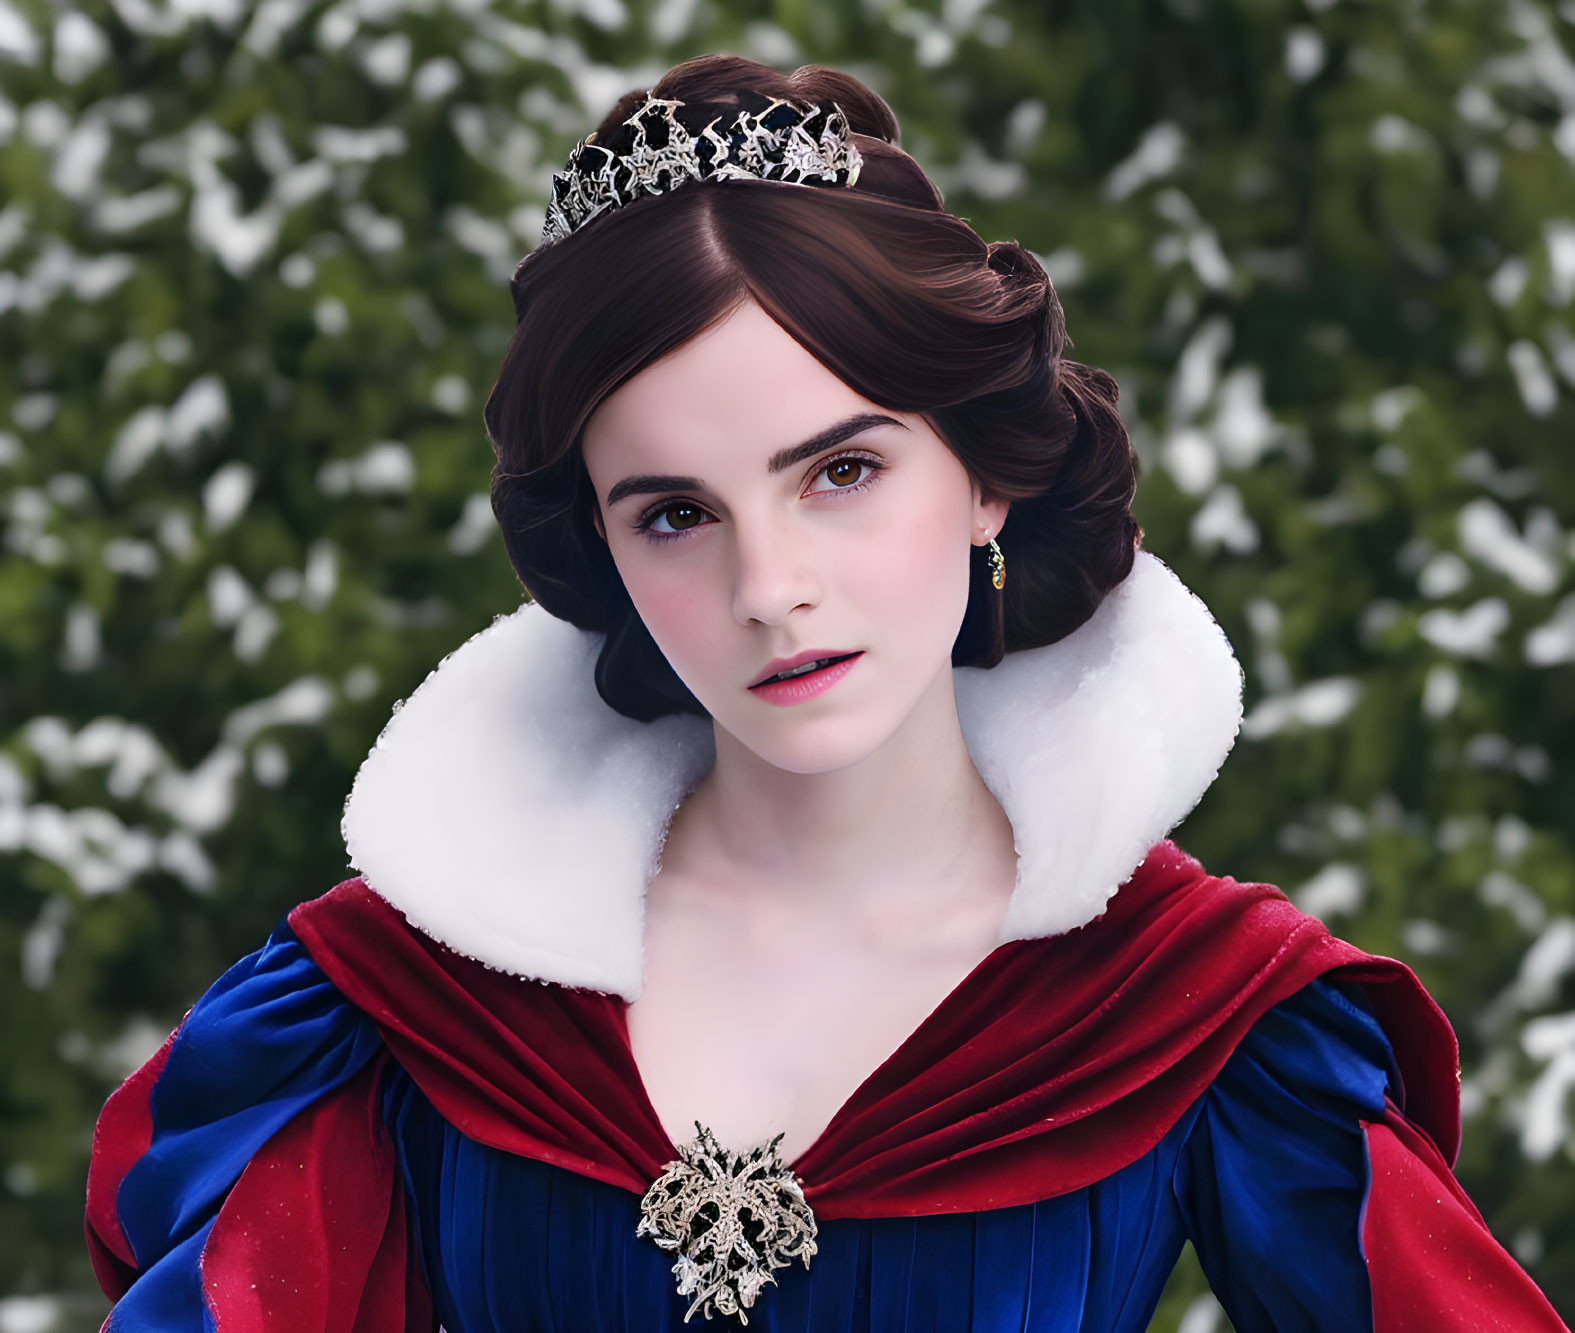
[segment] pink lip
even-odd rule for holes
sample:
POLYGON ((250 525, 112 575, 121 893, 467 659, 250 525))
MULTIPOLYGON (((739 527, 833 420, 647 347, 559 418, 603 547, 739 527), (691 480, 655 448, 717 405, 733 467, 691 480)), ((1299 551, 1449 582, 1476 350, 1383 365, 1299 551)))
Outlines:
POLYGON ((767 665, 749 688, 754 688, 762 684, 770 677, 784 670, 820 659, 846 656, 849 650, 831 649, 805 650, 791 657, 774 659, 767 665))
MULTIPOLYGON (((851 670, 862 656, 860 652, 854 656, 828 666, 785 681, 777 681, 751 686, 750 691, 767 702, 780 706, 788 706, 800 703, 824 693, 851 670)), ((836 655, 821 653, 810 656, 807 660, 814 660, 818 657, 836 655)))

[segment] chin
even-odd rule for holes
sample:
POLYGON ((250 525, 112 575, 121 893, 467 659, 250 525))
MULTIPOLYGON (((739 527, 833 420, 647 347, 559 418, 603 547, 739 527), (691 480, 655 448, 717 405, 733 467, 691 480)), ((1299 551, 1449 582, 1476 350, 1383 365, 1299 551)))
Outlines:
POLYGON ((783 771, 804 775, 838 771, 868 758, 890 739, 897 725, 895 720, 872 718, 867 709, 856 719, 846 712, 814 718, 793 716, 797 709, 779 709, 784 716, 771 719, 768 726, 756 725, 735 730, 728 727, 731 736, 763 761, 783 771))

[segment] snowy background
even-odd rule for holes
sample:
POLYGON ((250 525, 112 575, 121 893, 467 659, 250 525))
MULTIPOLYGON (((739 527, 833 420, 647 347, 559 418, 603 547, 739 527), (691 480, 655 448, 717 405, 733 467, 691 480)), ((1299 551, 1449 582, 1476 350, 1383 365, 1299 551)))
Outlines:
MULTIPOLYGON (((82 1188, 93 1119, 104 1098, 230 962, 258 945, 285 909, 346 877, 337 821, 354 770, 392 707, 449 650, 520 599, 485 499, 491 456, 478 414, 514 322, 505 279, 538 236, 550 174, 618 96, 709 49, 848 68, 893 104, 910 150, 985 239, 1016 238, 1042 256, 1062 296, 1078 358, 1112 370, 1144 468, 1138 502, 1147 544, 1211 605, 1247 669, 1249 720, 1219 781, 1176 838, 1216 872, 1275 882, 1361 947, 1405 958, 1447 1010, 1462 1039, 1466 1120, 1460 1175, 1502 1240, 1575 1318, 1575 387, 1575 3, 1306 0, 925 0, 543 0, 259 0, 0 1, 0 1273, 0 1333, 96 1329, 104 1311, 81 1245, 82 1188)), ((1190 1260, 1177 1270, 1155 1328, 1200 1333, 1225 1327, 1190 1260)))

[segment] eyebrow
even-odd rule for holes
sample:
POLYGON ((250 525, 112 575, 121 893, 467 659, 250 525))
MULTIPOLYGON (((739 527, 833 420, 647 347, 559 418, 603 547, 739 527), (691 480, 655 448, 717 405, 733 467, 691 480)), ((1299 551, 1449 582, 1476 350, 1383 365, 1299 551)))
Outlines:
MULTIPOLYGON (((768 473, 775 475, 877 426, 894 425, 909 429, 905 424, 888 415, 875 413, 862 413, 847 417, 801 442, 778 451, 771 456, 767 465, 768 473)), ((704 482, 693 476, 645 474, 624 478, 611 486, 606 503, 610 507, 628 496, 680 490, 704 490, 704 482)))

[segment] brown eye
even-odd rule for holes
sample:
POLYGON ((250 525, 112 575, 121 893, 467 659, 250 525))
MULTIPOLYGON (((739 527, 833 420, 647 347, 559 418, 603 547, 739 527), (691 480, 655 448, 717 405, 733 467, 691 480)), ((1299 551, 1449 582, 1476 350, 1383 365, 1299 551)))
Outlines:
POLYGON ((708 513, 693 501, 669 501, 651 509, 635 525, 636 531, 654 540, 671 539, 708 524, 708 513))
POLYGON ((865 465, 854 459, 842 459, 834 462, 825 468, 825 474, 835 484, 840 486, 852 484, 858 480, 860 471, 865 465))

